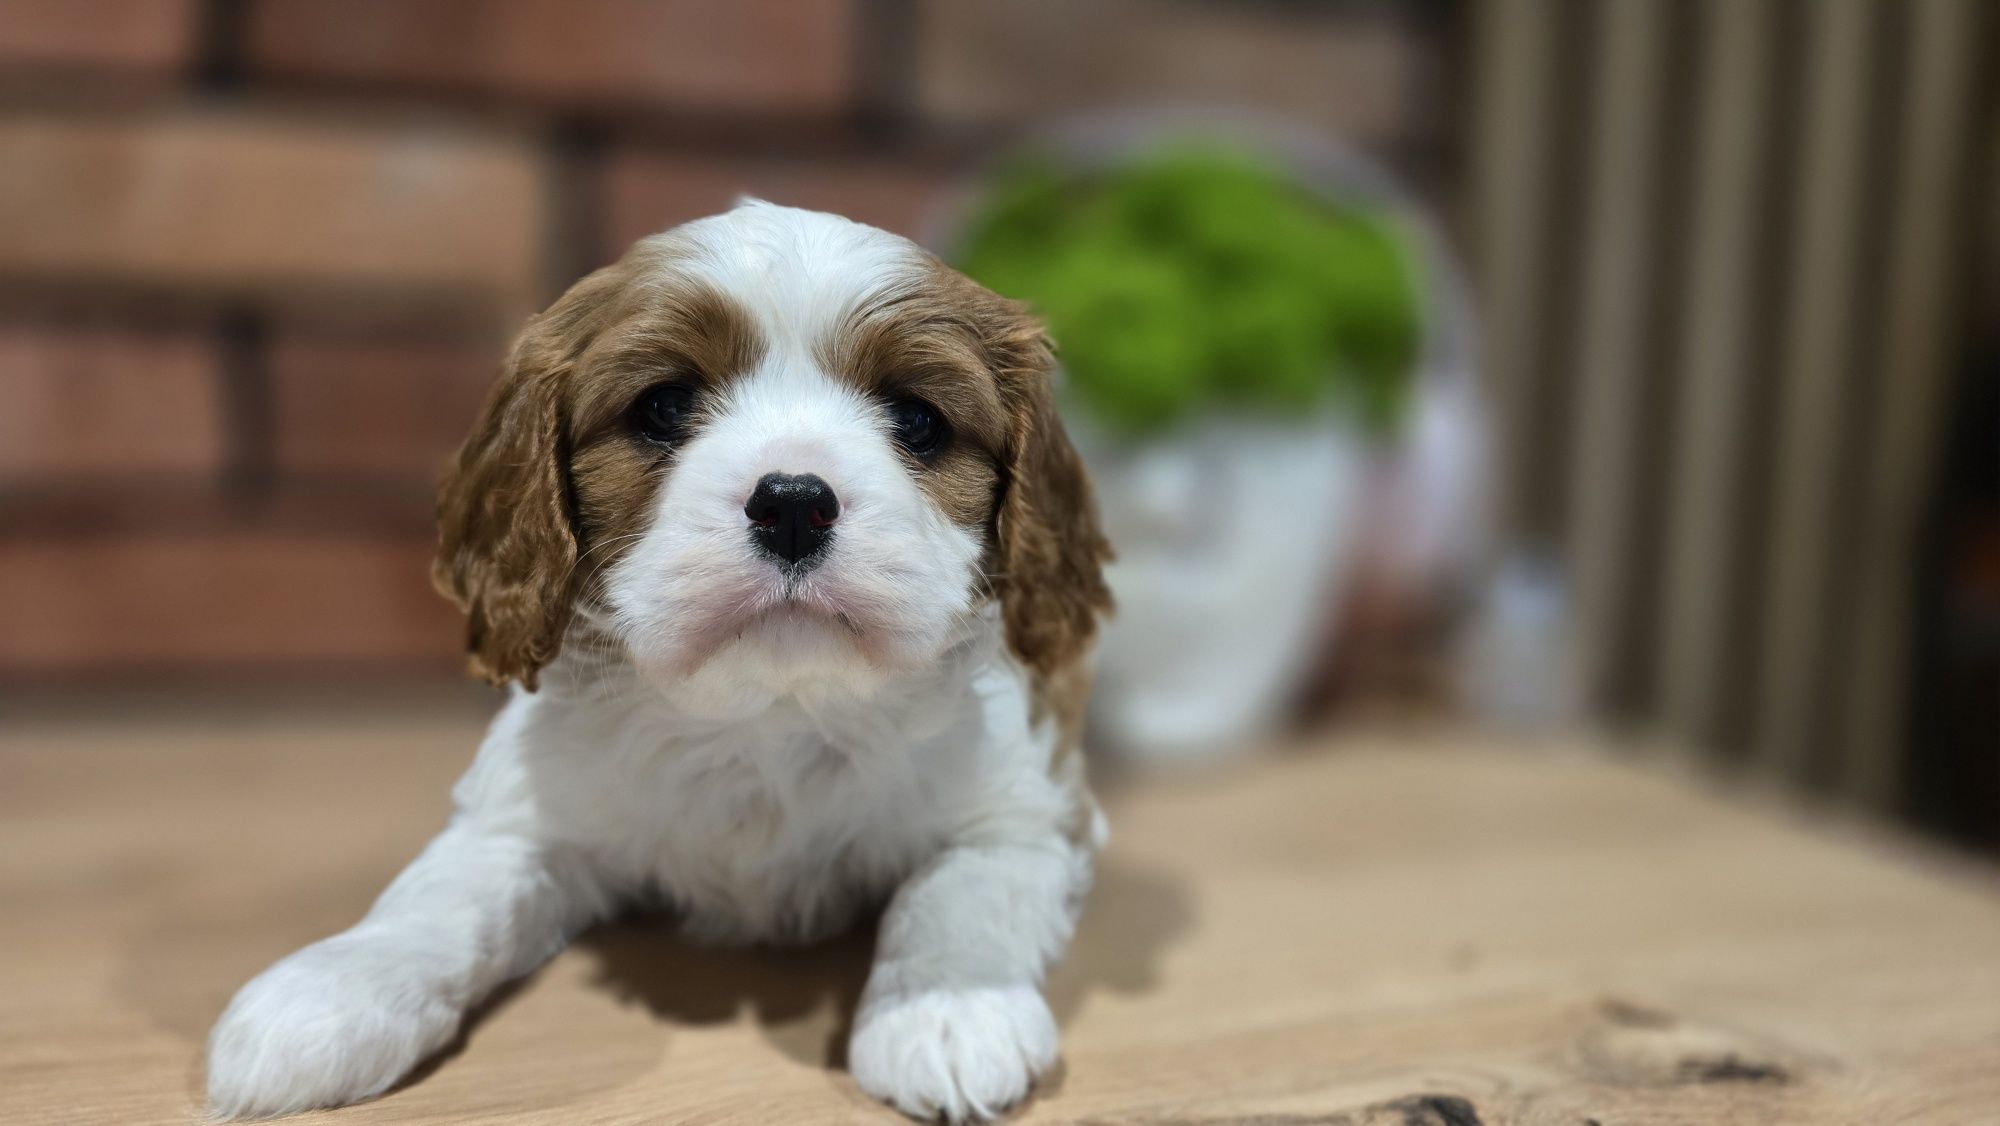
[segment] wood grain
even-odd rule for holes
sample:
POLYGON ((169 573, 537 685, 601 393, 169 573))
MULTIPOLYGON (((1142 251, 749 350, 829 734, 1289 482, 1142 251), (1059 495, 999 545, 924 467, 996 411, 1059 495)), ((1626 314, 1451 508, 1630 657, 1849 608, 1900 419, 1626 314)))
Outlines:
MULTIPOLYGON (((1115 834, 1074 952, 1050 988, 1066 1033, 1066 1062, 1018 1121, 1173 1126, 1413 1123, 1970 1122, 2000 1119, 2000 888, 1993 877, 1863 835, 1756 810, 1573 745, 1508 748, 1465 734, 1354 733, 1205 776, 1122 786, 1108 796, 1115 834)), ((0 741, 0 1123, 188 1123, 196 1113, 204 1031, 234 988, 271 959, 349 922, 445 817, 447 788, 477 738, 478 717, 465 714, 217 717, 181 707, 171 717, 9 720, 0 741)), ((840 1040, 869 956, 865 934, 806 951, 713 951, 686 946, 657 922, 633 921, 598 930, 482 1013, 448 1056, 379 1102, 295 1120, 304 1123, 894 1123, 839 1070, 840 1040)))

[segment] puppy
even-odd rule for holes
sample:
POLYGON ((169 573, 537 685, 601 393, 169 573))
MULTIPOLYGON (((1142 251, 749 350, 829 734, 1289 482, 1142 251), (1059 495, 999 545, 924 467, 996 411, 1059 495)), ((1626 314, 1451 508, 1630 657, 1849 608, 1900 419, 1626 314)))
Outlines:
POLYGON ((1076 744, 1087 681, 1082 659, 1109 598, 1099 572, 1107 556, 1085 475, 1053 408, 1050 344, 1023 308, 977 286, 901 238, 830 215, 752 202, 645 240, 529 322, 478 425, 442 487, 436 583, 467 612, 473 668, 514 690, 455 792, 453 818, 354 927, 281 959, 237 993, 210 1036, 207 1091, 218 1117, 267 1116, 378 1096, 453 1037, 470 1005, 554 955, 579 929, 632 905, 662 904, 700 936, 742 942, 815 940, 886 904, 847 1059, 860 1087, 914 1116, 987 1119, 1021 1099, 1057 1056, 1057 1029, 1038 985, 1069 939, 1104 831, 1076 744))

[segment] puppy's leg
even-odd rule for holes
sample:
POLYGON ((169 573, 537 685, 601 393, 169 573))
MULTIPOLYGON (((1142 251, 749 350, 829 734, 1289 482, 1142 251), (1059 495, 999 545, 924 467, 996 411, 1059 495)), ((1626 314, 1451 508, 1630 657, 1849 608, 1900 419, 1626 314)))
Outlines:
POLYGON ((849 1068, 862 1089, 912 1115, 960 1122, 990 1119, 1021 1099, 1058 1055, 1056 1023, 1038 988, 1044 972, 1066 947, 1089 879, 1090 851, 1052 832, 1046 840, 1008 845, 961 846, 949 849, 915 874, 898 892, 884 916, 875 963, 859 1009, 849 1052, 849 1068))
POLYGON ((219 1117, 265 1116, 349 1103, 379 1094, 452 1038, 466 1010, 497 985, 539 965, 605 906, 603 889, 581 861, 521 836, 476 828, 460 820, 440 835, 386 889, 362 923, 280 960, 240 989, 214 1028, 209 1042, 208 1089, 212 1112, 219 1117))

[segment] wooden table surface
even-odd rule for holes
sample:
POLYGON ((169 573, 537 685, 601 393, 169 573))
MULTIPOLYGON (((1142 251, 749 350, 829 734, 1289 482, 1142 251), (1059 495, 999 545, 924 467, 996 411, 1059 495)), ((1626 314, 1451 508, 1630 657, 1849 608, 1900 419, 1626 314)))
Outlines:
MULTIPOLYGON (((1752 809, 1580 747, 1502 747, 1469 735, 1348 733, 1200 777, 1134 783, 1109 796, 1114 835, 1074 950, 1050 988, 1065 1034, 1065 1063, 1016 1121, 1167 1126, 1409 1123, 2000 1122, 2000 887, 1992 871, 1752 809)), ((275 957, 349 923, 438 825, 479 723, 463 713, 371 717, 6 722, 0 737, 0 1123, 185 1124, 198 1112, 203 1036, 232 990, 275 957)), ((866 935, 809 951, 714 951, 685 946, 658 923, 630 922, 594 932, 488 1010, 449 1056, 379 1102, 293 1121, 319 1123, 895 1123, 839 1070, 841 1033, 867 965, 866 935)))

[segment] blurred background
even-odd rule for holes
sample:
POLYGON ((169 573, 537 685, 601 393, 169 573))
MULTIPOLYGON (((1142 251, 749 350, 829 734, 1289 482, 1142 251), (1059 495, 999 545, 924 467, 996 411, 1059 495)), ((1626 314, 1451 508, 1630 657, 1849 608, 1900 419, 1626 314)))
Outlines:
MULTIPOLYGON (((458 617, 428 586, 432 481, 469 426, 519 320, 640 236, 725 207, 739 192, 840 213, 914 237, 1074 322, 1072 423, 1093 462, 1123 557, 1098 727, 1133 757, 1203 757, 1342 715, 1446 715, 1531 732, 1589 721, 1688 749, 1718 770, 1873 811, 1988 850, 2000 846, 2000 216, 1995 10, 1977 0, 1489 0, 1483 3, 1166 0, 9 0, 0 6, 0 716, 134 707, 269 706, 332 690, 346 708, 490 699, 462 682, 458 617), (1155 314, 1186 274, 1133 294, 1130 271, 1091 274, 1112 296, 990 251, 1025 155, 1056 168, 1058 208, 1145 174, 1158 142, 1193 136, 1280 186, 1247 198, 1198 174, 1174 180, 1169 211, 1218 239, 1264 240, 1287 192, 1394 251, 1370 279, 1312 276, 1330 325, 1366 302, 1382 319, 1331 341, 1338 376, 1281 410, 1238 410, 1238 370, 1139 419, 1104 381, 1135 356, 1098 346, 1092 327, 1155 314), (1303 465, 1323 487, 1315 538, 1295 552, 1245 552, 1225 521, 1163 524, 1148 513, 1238 514, 1303 465), (1147 632, 1195 588, 1210 593, 1186 636, 1147 632), (1169 714, 1160 685, 1206 685, 1200 707, 1169 714)), ((1144 245, 1147 270, 1182 269, 1144 245)))

